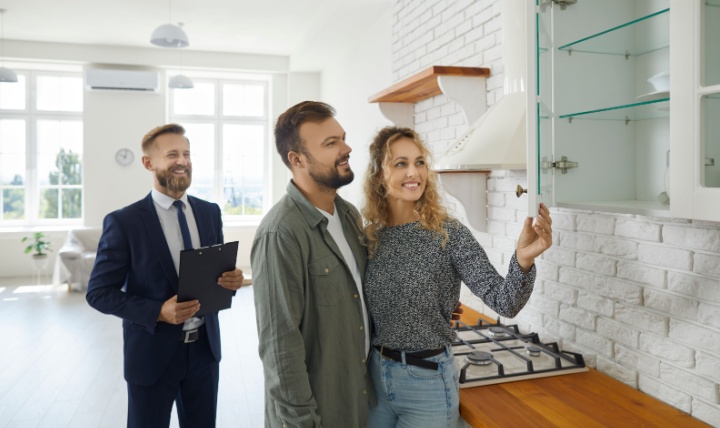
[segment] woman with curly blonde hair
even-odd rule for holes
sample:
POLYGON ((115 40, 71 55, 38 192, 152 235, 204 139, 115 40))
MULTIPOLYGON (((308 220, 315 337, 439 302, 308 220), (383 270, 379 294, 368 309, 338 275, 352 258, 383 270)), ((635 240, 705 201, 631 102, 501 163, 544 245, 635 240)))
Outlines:
MULTIPOLYGON (((413 141, 420 151, 427 164, 430 153, 413 130, 406 128, 386 127, 377 134, 370 148, 371 157, 369 169, 364 185, 366 203, 363 215, 367 222, 365 232, 369 251, 372 256, 377 250, 377 230, 389 222, 390 211, 388 205, 386 183, 391 172, 389 166, 392 160, 390 151, 385 149, 392 143, 403 138, 413 141)), ((447 242, 447 235, 442 226, 443 222, 448 218, 447 210, 441 205, 436 183, 437 179, 434 171, 428 171, 425 189, 416 202, 414 210, 417 214, 418 220, 424 228, 438 232, 443 236, 443 243, 447 242)))
POLYGON ((513 318, 525 305, 533 289, 535 274, 534 259, 552 245, 551 222, 548 208, 541 204, 537 220, 526 219, 506 277, 499 275, 468 228, 450 216, 441 204, 435 173, 429 168, 430 154, 416 133, 409 128, 387 127, 378 132, 370 147, 370 163, 365 180, 364 235, 370 255, 364 278, 364 290, 373 325, 370 367, 378 403, 370 412, 368 426, 375 428, 392 427, 454 427, 459 418, 458 375, 450 346, 455 336, 449 322, 458 302, 461 280, 496 313, 513 318))

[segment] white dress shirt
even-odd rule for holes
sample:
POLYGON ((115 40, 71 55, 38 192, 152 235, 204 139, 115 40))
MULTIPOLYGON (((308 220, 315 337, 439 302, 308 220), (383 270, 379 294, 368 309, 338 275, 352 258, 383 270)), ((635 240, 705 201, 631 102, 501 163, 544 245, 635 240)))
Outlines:
MULTIPOLYGON (((168 246, 171 254, 176 271, 179 276, 180 254, 183 248, 183 239, 178 220, 176 207, 173 206, 174 199, 153 188, 151 194, 158 217, 168 246)), ((184 204, 184 213, 186 217, 193 247, 197 249, 200 245, 200 239, 198 230, 192 208, 188 202, 187 194, 184 194, 180 199, 184 204)), ((184 323, 183 330, 189 330, 197 328, 205 323, 202 318, 192 317, 184 323)))

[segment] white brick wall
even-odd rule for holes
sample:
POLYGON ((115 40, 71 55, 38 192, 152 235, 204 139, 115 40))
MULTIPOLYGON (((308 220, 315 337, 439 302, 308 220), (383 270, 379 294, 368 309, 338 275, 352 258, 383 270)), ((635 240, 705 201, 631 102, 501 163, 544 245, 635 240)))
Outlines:
POLYGON ((685 412, 690 413, 692 412, 693 397, 667 384, 661 382, 656 378, 646 376, 641 373, 639 376, 638 389, 661 400, 666 402, 675 407, 685 412))
MULTIPOLYGON (((531 300, 515 320, 520 327, 537 331, 543 340, 557 341, 564 350, 583 353, 588 364, 621 381, 670 404, 714 426, 720 425, 720 223, 613 214, 579 210, 553 209, 554 246, 537 261, 538 279, 531 300)), ((399 81, 432 65, 487 66, 493 75, 487 80, 488 106, 493 104, 503 96, 500 19, 500 0, 396 0, 392 50, 394 78, 399 81)), ((525 171, 494 171, 487 177, 488 233, 480 236, 482 245, 499 271, 504 274, 526 214, 525 198, 518 200, 513 193, 516 184, 526 185, 525 171)), ((441 94, 415 105, 415 127, 435 154, 442 153, 466 128, 461 110, 441 94)), ((464 287, 460 297, 466 305, 496 316, 464 287)))
POLYGON ((688 368, 694 366, 694 357, 695 353, 692 349, 656 335, 641 333, 639 343, 639 350, 648 354, 654 356, 662 361, 688 368))
POLYGON ((608 358, 602 357, 598 357, 597 362, 597 369, 633 387, 637 388, 637 372, 622 365, 608 358))
POLYGON ((720 303, 720 281, 716 278, 704 277, 678 272, 668 271, 668 289, 696 298, 699 300, 720 303))
POLYGON ((619 261, 617 265, 617 277, 620 278, 653 286, 659 288, 664 288, 665 282, 666 271, 662 269, 647 266, 633 262, 619 261))
POLYGON ((668 316, 654 311, 647 310, 641 306, 633 306, 620 303, 614 303, 614 318, 627 324, 632 325, 641 330, 656 334, 662 337, 666 337, 668 333, 668 316))
POLYGON ((685 344, 695 349, 706 351, 714 355, 720 355, 720 333, 715 329, 707 328, 698 324, 681 321, 671 318, 669 328, 669 338, 685 344))
POLYGON ((639 261, 652 265, 672 268, 680 270, 692 271, 693 261, 693 252, 688 250, 672 247, 665 245, 654 244, 652 245, 640 244, 638 248, 638 253, 637 257, 639 261))
MULTIPOLYGON (((659 378, 659 373, 660 361, 652 356, 640 352, 635 348, 631 349, 621 345, 615 345, 615 361, 624 366, 629 367, 638 373, 643 373, 655 378, 659 378)), ((632 385, 636 387, 638 385, 632 385)))
POLYGON ((661 227, 660 225, 636 220, 627 219, 623 218, 616 221, 615 228, 615 234, 618 236, 641 240, 656 242, 660 242, 660 235, 661 227))

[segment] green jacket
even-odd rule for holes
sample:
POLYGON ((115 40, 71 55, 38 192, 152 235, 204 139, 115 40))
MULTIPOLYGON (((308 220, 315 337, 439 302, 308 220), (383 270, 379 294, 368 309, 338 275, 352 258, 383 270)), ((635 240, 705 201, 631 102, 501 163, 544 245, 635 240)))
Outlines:
MULTIPOLYGON (((286 194, 267 214, 257 230, 251 253, 254 296, 259 339, 259 352, 264 366, 265 388, 265 423, 267 427, 365 427, 369 402, 374 399, 367 369, 363 323, 362 293, 358 293, 353 277, 336 244, 327 230, 327 220, 290 181, 286 194)), ((356 258, 360 272, 364 275, 367 258, 366 249, 360 243, 359 212, 350 204, 337 195, 334 203, 341 217, 345 236, 356 258)))

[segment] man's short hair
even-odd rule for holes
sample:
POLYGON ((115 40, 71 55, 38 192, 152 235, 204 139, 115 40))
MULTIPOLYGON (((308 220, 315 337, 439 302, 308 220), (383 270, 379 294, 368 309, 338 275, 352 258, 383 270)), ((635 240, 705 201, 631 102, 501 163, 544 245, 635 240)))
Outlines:
POLYGON ((291 167, 288 157, 288 152, 301 152, 304 142, 301 140, 299 132, 301 125, 307 122, 319 123, 335 116, 335 110, 331 106, 325 103, 314 101, 304 101, 287 109, 284 113, 280 115, 276 123, 274 132, 275 136, 276 149, 285 165, 289 168, 291 167))
POLYGON ((142 149, 143 153, 147 154, 157 138, 161 135, 166 134, 175 134, 185 136, 185 129, 181 125, 177 124, 166 124, 155 128, 150 131, 143 137, 142 142, 142 149))

